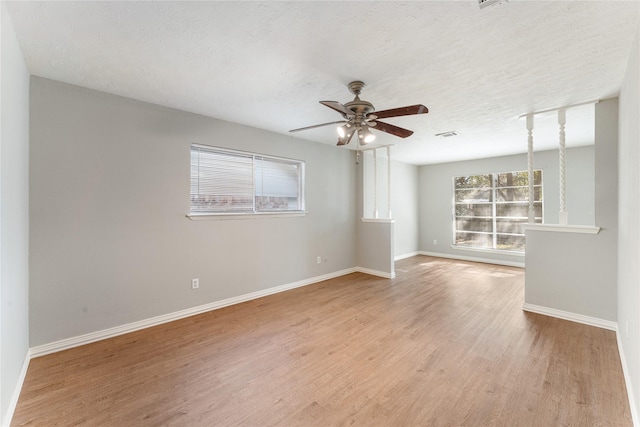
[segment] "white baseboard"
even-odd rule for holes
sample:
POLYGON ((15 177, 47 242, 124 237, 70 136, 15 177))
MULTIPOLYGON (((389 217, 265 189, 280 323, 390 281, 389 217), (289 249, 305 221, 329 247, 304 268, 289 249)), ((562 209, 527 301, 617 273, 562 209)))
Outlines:
POLYGON ((262 290, 230 298, 151 318, 78 336, 61 340, 46 344, 33 347, 29 350, 32 358, 49 354, 132 332, 195 315, 251 300, 338 277, 358 271, 375 274, 358 268, 351 268, 320 276, 262 290))
POLYGON ((610 330, 617 331, 617 322, 602 319, 555 309, 527 303, 523 303, 523 310, 526 311, 545 315, 571 321, 610 330))
POLYGON ((396 277, 394 272, 389 273, 381 271, 366 268, 360 267, 356 267, 355 270, 356 271, 363 273, 380 277, 390 279, 392 279, 396 277))
POLYGON ((617 343, 625 382, 628 399, 634 427, 640 427, 640 420, 637 407, 635 403, 634 392, 630 375, 628 370, 627 363, 625 355, 620 336, 620 331, 616 330, 617 343))
POLYGON ((395 256, 394 261, 402 260, 403 259, 412 257, 421 254, 418 252, 412 252, 401 255, 395 256))
POLYGON ((491 264, 500 265, 523 268, 525 267, 525 264, 521 262, 517 262, 498 260, 487 258, 475 257, 471 257, 451 254, 420 251, 416 254, 436 257, 453 259, 465 261, 478 262, 491 264))
POLYGON ((10 426, 18 401, 24 382, 30 361, 32 356, 29 348, 27 350, 15 388, 8 406, 7 410, 2 419, 2 426, 10 426))

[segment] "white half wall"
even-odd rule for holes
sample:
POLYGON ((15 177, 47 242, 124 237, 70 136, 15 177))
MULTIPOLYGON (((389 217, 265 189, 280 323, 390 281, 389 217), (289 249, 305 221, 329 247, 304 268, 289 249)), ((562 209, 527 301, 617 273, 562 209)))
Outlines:
POLYGON ((525 304, 543 307, 612 322, 617 321, 617 252, 618 222, 617 217, 618 201, 617 194, 618 98, 600 101, 596 106, 595 129, 595 169, 596 185, 595 202, 596 226, 601 228, 598 234, 565 233, 537 230, 526 230, 526 247, 525 304))
POLYGON ((0 163, 0 317, 0 423, 7 426, 13 414, 24 375, 24 363, 28 360, 29 338, 29 272, 28 268, 29 254, 29 73, 20 50, 5 3, 1 2, 0 8, 1 28, 1 66, 0 163))

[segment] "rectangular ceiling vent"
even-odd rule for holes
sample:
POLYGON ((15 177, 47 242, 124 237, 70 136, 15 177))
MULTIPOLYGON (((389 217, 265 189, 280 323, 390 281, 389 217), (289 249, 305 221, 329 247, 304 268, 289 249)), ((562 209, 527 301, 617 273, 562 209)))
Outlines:
POLYGON ((435 134, 435 136, 444 138, 456 136, 458 135, 456 131, 447 131, 449 132, 438 133, 440 134, 435 134))
POLYGON ((498 4, 502 3, 503 1, 506 2, 509 0, 478 0, 479 6, 481 9, 491 5, 498 4))

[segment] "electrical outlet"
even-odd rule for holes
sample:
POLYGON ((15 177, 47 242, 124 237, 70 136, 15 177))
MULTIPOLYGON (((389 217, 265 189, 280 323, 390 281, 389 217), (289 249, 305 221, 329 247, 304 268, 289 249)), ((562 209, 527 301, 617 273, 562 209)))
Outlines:
POLYGON ((191 284, 193 290, 200 288, 199 287, 199 278, 193 278, 191 284))
POLYGON ((317 264, 321 264, 322 260, 322 259, 319 255, 317 258, 317 264))
POLYGON ((437 245, 437 240, 434 239, 433 241, 433 245, 437 245))

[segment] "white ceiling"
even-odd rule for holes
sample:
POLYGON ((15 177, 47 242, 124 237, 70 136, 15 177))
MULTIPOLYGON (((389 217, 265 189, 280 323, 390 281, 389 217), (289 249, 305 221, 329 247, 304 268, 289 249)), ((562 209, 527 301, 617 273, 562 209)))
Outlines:
MULTIPOLYGON (((421 103, 429 107, 430 114, 386 119, 388 123, 414 130, 414 135, 404 140, 378 132, 377 144, 395 144, 391 157, 416 165, 526 152, 527 134, 521 114, 616 96, 619 92, 640 14, 639 1, 510 1, 480 9, 476 0, 451 1, 393 2, 384 1, 282 2, 6 2, 31 74, 289 135, 289 129, 342 119, 339 114, 317 102, 324 99, 348 103, 353 97, 345 85, 355 79, 367 83, 361 96, 380 110, 421 103), (457 130, 458 137, 436 138, 436 133, 457 130)), ((593 143, 593 105, 568 110, 567 145, 583 145, 593 143)), ((536 149, 557 148, 557 126, 552 114, 537 116, 534 133, 536 149)), ((338 140, 333 126, 296 133, 295 137, 331 144, 338 140)))

